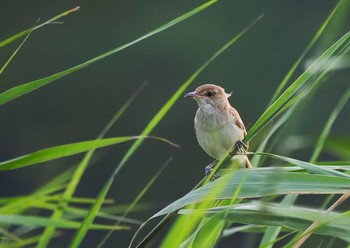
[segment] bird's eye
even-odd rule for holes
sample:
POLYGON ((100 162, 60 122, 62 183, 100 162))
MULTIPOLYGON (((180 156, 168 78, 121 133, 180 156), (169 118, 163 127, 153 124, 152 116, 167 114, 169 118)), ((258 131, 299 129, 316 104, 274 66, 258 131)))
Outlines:
POLYGON ((209 97, 210 97, 214 95, 215 93, 213 91, 209 91, 205 94, 209 97))

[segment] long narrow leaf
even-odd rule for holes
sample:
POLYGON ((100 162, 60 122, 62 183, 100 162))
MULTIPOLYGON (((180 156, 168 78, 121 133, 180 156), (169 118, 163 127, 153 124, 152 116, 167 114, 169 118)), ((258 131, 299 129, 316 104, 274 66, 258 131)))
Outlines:
MULTIPOLYGON (((173 105, 180 96, 182 96, 185 90, 196 78, 206 67, 210 65, 210 63, 232 45, 250 29, 254 25, 263 17, 261 15, 250 25, 242 31, 237 35, 235 36, 227 43, 222 47, 210 58, 196 71, 192 74, 186 82, 177 90, 160 110, 153 118, 142 132, 143 135, 148 134, 152 131, 165 115, 173 105)), ((142 140, 137 140, 130 148, 127 153, 119 164, 111 177, 109 182, 106 184, 98 198, 105 197, 106 194, 115 177, 123 167, 127 161, 136 150, 142 142, 142 140)), ((94 211, 97 212, 98 208, 97 205, 94 211)))
POLYGON ((72 73, 79 70, 107 57, 116 53, 141 41, 152 36, 173 26, 180 22, 185 20, 216 2, 218 0, 212 0, 195 9, 171 21, 142 36, 132 41, 121 46, 111 50, 96 57, 78 65, 65 70, 47 77, 32 81, 10 89, 0 94, 0 105, 5 104, 25 94, 27 94, 46 85, 72 73))
POLYGON ((273 158, 281 160, 294 165, 299 166, 310 172, 319 174, 328 175, 332 175, 346 177, 350 178, 350 175, 349 175, 345 173, 339 172, 335 170, 326 168, 325 167, 321 167, 314 164, 299 160, 287 157, 269 153, 253 153, 251 154, 267 156, 273 158))
MULTIPOLYGON (((100 192, 95 203, 90 210, 81 227, 75 235, 71 243, 71 248, 76 248, 80 245, 86 234, 88 230, 90 225, 93 221, 100 208, 102 203, 108 192, 116 176, 123 167, 127 161, 136 150, 139 146, 142 143, 143 139, 138 139, 131 147, 127 152, 100 192)), ((151 132, 164 116, 175 102, 181 95, 186 88, 200 73, 217 56, 223 51, 219 51, 215 56, 205 63, 198 71, 194 73, 186 83, 179 88, 176 92, 169 100, 149 123, 143 131, 142 134, 149 133, 151 132)), ((179 17, 165 25, 157 29, 156 33, 161 31, 170 25, 171 26, 201 11, 210 6, 218 0, 213 0, 215 1, 210 1, 195 9, 179 17)), ((223 47, 221 50, 225 50, 223 47)), ((149 37, 148 33, 146 36, 149 37)))
POLYGON ((271 100, 271 103, 276 100, 277 97, 281 92, 288 82, 295 71, 301 63, 306 55, 314 45, 319 39, 321 35, 332 19, 337 11, 339 7, 339 6, 345 1, 341 0, 332 11, 330 14, 318 30, 306 48, 288 72, 278 87, 271 100))
POLYGON ((304 88, 310 84, 314 83, 313 79, 317 73, 321 72, 324 74, 332 68, 332 62, 338 53, 345 52, 348 47, 350 43, 350 32, 346 34, 336 42, 314 62, 293 84, 268 108, 253 126, 249 131, 247 135, 244 140, 248 141, 254 137, 265 126, 270 122, 289 101, 292 97, 296 95, 300 90, 300 89, 304 88))
MULTIPOLYGON (((349 213, 347 216, 337 213, 333 213, 328 216, 322 216, 323 212, 315 209, 295 207, 283 207, 273 204, 264 204, 256 202, 254 203, 240 204, 232 206, 219 207, 206 210, 207 217, 211 217, 219 219, 223 219, 224 215, 223 211, 227 213, 225 217, 225 221, 233 221, 246 224, 274 226, 279 226, 299 230, 303 230, 309 226, 313 221, 317 220, 326 223, 320 228, 315 230, 316 233, 324 235, 329 235, 344 238, 350 238, 350 227, 348 224, 350 220, 349 213)), ((181 214, 191 215, 196 214, 200 214, 198 210, 192 209, 185 209, 180 211, 181 214)))
MULTIPOLYGON (((57 220, 61 218, 67 205, 68 205, 68 201, 73 195, 93 155, 95 151, 94 149, 88 151, 83 158, 74 172, 72 177, 67 186, 63 194, 60 202, 57 207, 53 212, 51 216, 51 220, 57 220)), ((145 82, 122 106, 115 114, 112 118, 103 129, 98 136, 97 139, 102 139, 105 135, 116 122, 120 117, 126 110, 138 95, 141 92, 145 85, 145 82)), ((53 236, 55 231, 55 227, 49 227, 45 229, 45 230, 42 236, 38 245, 38 248, 42 248, 47 247, 50 241, 53 236)))
MULTIPOLYGON (((168 159, 165 163, 158 171, 149 181, 143 188, 135 198, 133 201, 127 208, 124 212, 120 219, 116 224, 117 225, 119 225, 123 220, 131 211, 131 210, 135 208, 136 205, 144 195, 149 189, 164 170, 172 160, 173 158, 168 159)), ((101 241, 97 247, 98 248, 102 248, 107 240, 109 239, 112 234, 113 230, 110 230, 101 241)))
POLYGON ((0 47, 4 46, 14 41, 19 38, 28 34, 33 31, 42 27, 46 25, 54 22, 60 18, 74 12, 78 11, 80 9, 79 5, 78 7, 73 8, 58 15, 41 24, 37 25, 32 28, 30 28, 21 32, 6 39, 1 42, 0 43, 0 47))
MULTIPOLYGON (((0 215, 0 221, 1 225, 27 225, 45 227, 50 226, 54 226, 58 228, 69 229, 75 229, 79 228, 80 224, 79 222, 64 220, 58 220, 54 221, 43 217, 30 216, 16 215, 0 215)), ((90 227, 93 229, 100 230, 108 230, 112 229, 117 230, 124 230, 129 228, 125 226, 119 226, 111 225, 113 226, 94 224, 90 227)))
POLYGON ((319 138, 315 147, 315 149, 310 160, 310 162, 316 162, 323 148, 327 138, 329 135, 331 128, 333 125, 336 119, 343 108, 348 101, 350 97, 350 89, 348 89, 340 99, 336 106, 332 112, 319 138))
POLYGON ((18 47, 17 48, 12 54, 10 57, 3 66, 0 70, 0 76, 6 68, 10 63, 14 57, 15 57, 18 52, 22 47, 29 37, 31 33, 32 32, 29 32, 18 47))
POLYGON ((237 197, 238 198, 249 198, 273 195, 296 194, 341 194, 350 192, 350 178, 325 175, 282 172, 270 170, 268 172, 261 169, 242 170, 223 176, 219 179, 187 194, 169 205, 154 215, 152 218, 162 215, 170 213, 191 204, 205 200, 209 200, 231 199, 232 193, 240 184, 241 180, 245 177, 243 186, 237 197), (211 192, 212 188, 223 183, 224 189, 219 194, 212 198, 208 199, 208 192, 211 192))
MULTIPOLYGON (((141 138, 138 136, 132 136, 128 137, 121 137, 104 139, 89 141, 81 142, 49 148, 38 151, 21 157, 6 161, 0 163, 0 170, 9 170, 16 169, 35 164, 45 162, 56 159, 60 158, 74 155, 94 149, 100 148, 113 145, 131 140, 141 138)), ((164 141, 164 139, 159 139, 164 141)))

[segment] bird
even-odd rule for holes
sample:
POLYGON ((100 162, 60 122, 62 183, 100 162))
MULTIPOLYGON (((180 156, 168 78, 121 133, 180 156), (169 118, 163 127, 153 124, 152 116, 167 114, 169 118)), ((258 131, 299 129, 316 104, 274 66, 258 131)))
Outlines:
MULTIPOLYGON (((195 115, 194 122, 195 133, 199 144, 208 155, 215 159, 213 163, 209 164, 205 169, 205 174, 208 176, 218 161, 222 159, 231 151, 236 147, 240 151, 244 151, 249 147, 241 140, 246 136, 247 132, 244 124, 237 110, 233 107, 227 99, 232 95, 225 92, 224 88, 214 84, 205 84, 198 87, 195 91, 187 93, 184 97, 195 99, 199 107, 195 115)), ((232 156, 231 160, 236 166, 246 168, 253 168, 246 154, 232 156)), ((216 179, 217 175, 213 175, 213 179, 216 179)))

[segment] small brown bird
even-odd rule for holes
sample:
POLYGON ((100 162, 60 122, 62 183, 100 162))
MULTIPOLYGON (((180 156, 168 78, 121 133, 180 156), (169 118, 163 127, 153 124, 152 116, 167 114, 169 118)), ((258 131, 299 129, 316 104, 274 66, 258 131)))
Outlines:
MULTIPOLYGON (((206 167, 206 175, 210 174, 213 166, 215 166, 216 162, 221 159, 236 146, 240 151, 247 147, 242 141, 244 137, 247 133, 244 125, 237 110, 230 105, 228 98, 232 95, 226 93, 222 87, 212 84, 204 84, 196 89, 194 92, 189 92, 184 96, 195 99, 199 107, 195 115, 194 124, 197 140, 206 153, 215 159, 216 161, 206 167)), ((246 155, 235 155, 231 160, 240 167, 251 168, 252 166, 246 155)))

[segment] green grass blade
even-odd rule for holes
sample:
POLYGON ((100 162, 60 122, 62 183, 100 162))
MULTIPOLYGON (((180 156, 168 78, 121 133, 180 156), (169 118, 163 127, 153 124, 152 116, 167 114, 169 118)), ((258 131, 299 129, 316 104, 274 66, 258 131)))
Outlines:
MULTIPOLYGON (((120 217, 122 216, 118 216, 111 214, 110 214, 103 212, 103 208, 98 214, 97 216, 103 219, 115 221, 120 221, 128 224, 141 225, 143 221, 135 220, 137 219, 125 218, 120 217)), ((63 219, 67 218, 68 219, 77 219, 84 218, 86 215, 88 211, 85 209, 74 207, 67 206, 65 209, 65 213, 66 215, 63 219)), ((38 206, 34 206, 34 208, 42 210, 54 210, 57 208, 57 204, 45 202, 37 205, 38 206)), ((91 203, 93 203, 95 199, 91 199, 91 203)), ((115 225, 119 225, 120 223, 119 224, 115 224, 115 225)))
POLYGON ((341 176, 350 178, 350 175, 349 175, 345 173, 339 172, 335 170, 322 167, 315 165, 315 164, 299 160, 287 157, 269 153, 253 153, 251 154, 266 156, 277 159, 281 160, 294 165, 299 166, 312 173, 327 175, 341 176))
POLYGON ((334 59, 339 57, 339 54, 344 54, 347 50, 350 43, 350 32, 346 34, 336 42, 314 62, 293 84, 289 86, 283 94, 269 107, 257 121, 249 131, 247 135, 244 140, 248 141, 251 139, 269 123, 291 99, 299 93, 301 89, 306 87, 310 87, 310 84, 316 83, 320 80, 314 80, 318 74, 325 75, 332 67, 332 62, 334 59))
MULTIPOLYGON (((18 240, 9 240, 9 238, 6 242, 4 241, 3 240, 0 244, 0 248, 16 248, 31 247, 31 245, 33 245, 37 243, 40 238, 40 235, 35 235, 37 236, 32 236, 28 238, 22 238, 18 240)), ((4 237, 2 237, 3 239, 4 240, 4 237)))
POLYGON ((341 5, 338 9, 337 13, 333 18, 333 19, 329 24, 327 28, 327 35, 324 35, 320 40, 317 46, 316 50, 322 50, 326 47, 329 47, 339 36, 343 31, 341 30, 344 29, 344 25, 346 28, 348 15, 349 14, 350 2, 345 0, 339 0, 342 2, 341 5))
MULTIPOLYGON (((233 44, 255 24, 255 23, 262 18, 260 17, 248 27, 241 32, 232 39, 221 48, 208 60, 194 73, 190 76, 188 80, 175 92, 165 104, 152 119, 147 125, 141 134, 149 134, 158 124, 161 120, 174 104, 177 99, 181 97, 186 89, 197 77, 211 62, 221 54, 228 48, 233 44)), ((96 203, 92 207, 90 211, 83 224, 76 234, 71 244, 71 247, 75 248, 79 246, 85 236, 89 226, 92 222, 100 208, 104 198, 105 198, 116 176, 119 172, 124 166, 128 160, 134 153, 144 140, 142 139, 138 139, 133 144, 127 152, 121 161, 118 165, 113 173, 98 195, 96 203)))
MULTIPOLYGON (((73 195, 91 159, 93 155, 95 150, 90 150, 84 157, 73 174, 73 175, 64 192, 61 200, 57 207, 52 214, 51 217, 52 220, 57 220, 61 218, 67 205, 68 205, 68 201, 73 195)), ((131 104, 141 91, 142 91, 146 84, 144 82, 139 88, 122 106, 116 113, 100 133, 96 139, 102 139, 105 135, 121 116, 131 104)), ((55 231, 55 227, 49 227, 45 229, 45 230, 42 236, 38 245, 38 248, 42 248, 47 247, 50 241, 53 236, 55 231)))
MULTIPOLYGON (((221 234, 223 227, 224 229, 225 223, 223 222, 211 221, 203 218, 205 214, 204 210, 202 216, 199 214, 195 216, 179 216, 175 221, 161 245, 161 247, 165 248, 170 246, 179 247, 192 240, 191 242, 193 247, 202 247, 201 245, 206 244, 204 243, 211 244, 216 243, 221 234), (211 236, 206 239, 203 237, 206 235, 202 235, 202 231, 205 233, 208 228, 212 228, 213 232, 211 236), (190 234, 195 233, 192 235, 190 234)), ((195 202, 187 207, 194 208, 198 209, 203 210, 216 206, 221 203, 213 201, 206 199, 211 199, 216 198, 224 189, 225 182, 221 184, 216 184, 216 187, 212 187, 210 191, 208 191, 205 199, 197 204, 195 202)), ((245 179, 246 178, 242 177, 239 185, 231 193, 230 197, 229 204, 233 204, 242 188, 245 179)), ((225 180, 231 180, 228 176, 225 180)))
MULTIPOLYGON (((144 187, 141 191, 135 198, 133 201, 127 208, 121 217, 121 219, 115 224, 118 225, 123 221, 123 220, 131 211, 131 210, 135 208, 136 205, 148 190, 153 184, 160 175, 171 161, 172 161, 173 158, 170 158, 169 160, 165 162, 165 163, 161 168, 151 179, 144 187)), ((112 234, 113 230, 112 230, 108 232, 103 239, 99 244, 97 247, 98 248, 102 248, 105 243, 112 234)))
POLYGON ((278 169, 274 170, 255 169, 243 170, 243 169, 236 172, 225 175, 217 180, 189 193, 183 197, 170 204, 153 216, 152 218, 173 212, 190 204, 200 202, 204 200, 208 201, 228 199, 231 199, 233 193, 240 184, 243 177, 244 179, 244 184, 237 197, 238 198, 249 198, 275 195, 273 196, 288 194, 339 194, 348 193, 350 189, 350 178, 326 175, 309 174, 301 173, 280 172, 278 169), (223 190, 215 196, 208 199, 208 193, 218 184, 222 184, 223 190))
MULTIPOLYGON (((105 198, 116 176, 123 167, 127 161, 131 156, 137 149, 141 143, 142 143, 143 139, 138 139, 131 147, 118 165, 113 173, 100 192, 98 196, 95 204, 91 208, 89 213, 82 225, 72 240, 71 247, 79 247, 87 232, 91 224, 100 208, 104 198, 105 198)), ((148 133, 149 134, 166 114, 175 102, 181 95, 190 83, 199 75, 201 71, 205 69, 210 63, 216 57, 223 51, 219 51, 197 71, 193 74, 187 82, 181 86, 162 108, 148 124, 142 132, 142 134, 148 133)), ((187 18, 200 11, 208 7, 217 1, 210 1, 205 4, 189 12, 169 23, 171 26, 183 20, 183 18, 187 18)), ((164 26, 163 26, 158 29, 164 30, 164 26)))
POLYGON ((271 105, 273 101, 275 101, 278 96, 279 95, 280 95, 282 91, 291 77, 299 66, 307 54, 318 40, 323 32, 335 15, 340 5, 345 1, 341 0, 336 6, 321 26, 318 30, 315 35, 312 39, 311 41, 303 52, 293 65, 281 82, 274 94, 269 105, 271 105))
MULTIPOLYGON (((298 105, 297 103, 295 104, 293 104, 273 125, 269 130, 268 133, 267 133, 257 149, 256 152, 261 152, 265 151, 266 147, 269 143, 269 142, 272 137, 277 131, 279 129, 287 122, 293 114, 296 109, 297 109, 298 105)), ((261 167, 261 164, 260 166, 262 156, 255 156, 255 154, 251 162, 254 167, 261 167)))
MULTIPOLYGON (((331 114, 317 142, 311 158, 310 161, 311 163, 315 163, 317 160, 322 149, 323 149, 325 142, 336 119, 342 109, 349 99, 350 97, 350 88, 341 98, 331 114)), ((269 227, 266 231, 260 244, 260 247, 261 245, 270 243, 275 239, 276 239, 280 231, 280 227, 269 227)), ((283 207, 283 205, 288 206, 292 205, 296 200, 297 196, 293 195, 289 195, 284 198, 281 204, 283 207)), ((266 246, 267 248, 271 248, 272 244, 266 246)))
POLYGON ((64 187, 67 185, 65 185, 71 177, 75 169, 75 166, 72 166, 58 175, 53 178, 45 184, 43 185, 34 192, 34 194, 37 194, 44 193, 51 190, 53 188, 61 188, 63 185, 64 187))
POLYGON ((5 104, 25 94, 27 94, 33 91, 51 83, 74 72, 84 68, 96 62, 114 54, 135 44, 158 33, 163 31, 183 21, 208 7, 218 0, 212 0, 197 8, 167 23, 140 37, 132 41, 121 46, 111 50, 96 57, 78 65, 65 70, 47 77, 32 81, 10 89, 0 94, 0 105, 5 104))
POLYGON ((224 220, 220 220, 219 218, 212 217, 202 226, 201 226, 199 231, 195 237, 193 242, 192 247, 215 247, 216 244, 218 239, 219 238, 223 228, 225 227, 225 222, 224 220))
POLYGON ((325 148, 327 151, 329 153, 335 156, 344 160, 350 160, 350 137, 348 136, 344 136, 342 137, 329 137, 326 141, 325 148))
MULTIPOLYGON (((268 226, 260 243, 259 247, 270 248, 272 248, 274 243, 274 242, 278 236, 282 228, 281 226, 268 226)), ((286 195, 281 202, 280 206, 283 207, 290 207, 296 200, 298 195, 286 195)))
POLYGON ((323 148, 327 138, 329 135, 331 128, 339 114, 347 102, 349 101, 350 97, 350 89, 348 89, 345 93, 340 99, 336 106, 332 112, 327 122, 325 127, 324 127, 320 136, 319 137, 314 150, 311 158, 310 161, 312 163, 316 162, 323 148))
MULTIPOLYGON (((199 229, 198 233, 195 237, 193 244, 194 247, 214 247, 219 241, 221 236, 222 236, 224 228, 228 225, 226 221, 224 220, 218 220, 218 219, 214 217, 210 217, 208 222, 204 218, 205 224, 196 228, 199 229)), ((243 177, 240 183, 233 194, 232 195, 228 205, 232 205, 237 204, 237 197, 243 186, 245 178, 243 177)), ((223 219, 225 219, 225 212, 224 215, 223 219)), ((229 211, 227 211, 228 215, 229 211)), ((204 214, 203 217, 205 216, 204 214)))
POLYGON ((54 17, 47 21, 32 28, 30 28, 21 32, 6 39, 1 42, 0 43, 0 48, 10 43, 23 36, 27 35, 31 32, 42 27, 46 25, 54 22, 62 17, 77 11, 81 8, 79 6, 64 12, 54 17))
MULTIPOLYGON (((79 222, 64 220, 58 220, 54 221, 47 218, 41 217, 32 216, 16 215, 0 215, 0 221, 1 225, 25 225, 43 227, 51 226, 55 226, 56 228, 69 229, 75 229, 79 228, 80 224, 79 222)), ((129 228, 125 226, 104 225, 94 224, 90 227, 93 229, 100 230, 110 230, 112 229, 117 230, 125 230, 129 228)))
MULTIPOLYGON (((235 221, 241 223, 248 224, 272 226, 279 226, 289 228, 296 230, 303 230, 316 220, 319 220, 322 226, 321 228, 315 229, 315 233, 323 235, 330 235, 343 238, 344 237, 350 237, 350 227, 348 224, 350 220, 349 212, 344 214, 332 213, 328 216, 322 216, 323 212, 312 208, 290 207, 283 207, 279 205, 256 202, 252 203, 248 203, 214 208, 206 210, 206 216, 229 221, 235 221), (228 214, 226 216, 222 213, 228 210, 228 214)), ((189 215, 195 215, 200 214, 201 211, 196 209, 183 209, 178 213, 189 215)))
MULTIPOLYGON (((35 164, 44 162, 81 153, 94 149, 105 147, 140 138, 139 136, 131 136, 129 137, 123 137, 111 138, 89 141, 80 142, 76 143, 48 148, 20 157, 8 161, 0 162, 0 170, 9 170, 16 169, 35 164)), ((159 139, 164 141, 164 139, 159 139)))
POLYGON ((9 59, 8 59, 0 70, 0 76, 6 68, 22 47, 29 37, 32 31, 33 30, 30 30, 19 46, 17 48, 12 54, 9 59))

